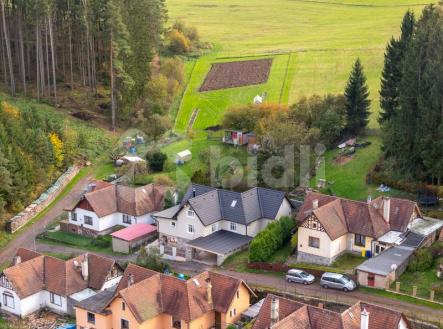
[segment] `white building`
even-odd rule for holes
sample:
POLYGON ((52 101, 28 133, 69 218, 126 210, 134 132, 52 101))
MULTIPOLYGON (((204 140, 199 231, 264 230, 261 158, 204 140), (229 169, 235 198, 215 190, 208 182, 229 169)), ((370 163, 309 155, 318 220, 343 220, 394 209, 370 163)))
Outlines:
POLYGON ((0 309, 20 317, 24 317, 43 308, 47 308, 54 312, 61 314, 73 314, 73 305, 96 294, 97 292, 112 288, 118 284, 123 272, 119 265, 114 260, 91 254, 84 254, 67 261, 44 255, 25 249, 19 249, 13 263, 0 274, 0 292, 1 300, 0 309))
POLYGON ((84 194, 81 199, 71 208, 65 209, 69 213, 67 225, 62 226, 65 231, 92 236, 108 234, 118 225, 127 227, 133 224, 153 224, 154 220, 150 213, 162 210, 164 206, 165 189, 161 186, 157 184, 149 184, 145 186, 134 188, 126 186, 112 184, 100 181, 93 183, 90 187, 90 191, 84 194))
POLYGON ((241 193, 204 186, 196 184, 192 184, 179 205, 154 214, 157 222, 161 252, 173 257, 182 257, 189 260, 193 259, 215 264, 221 264, 228 256, 237 251, 248 246, 249 242, 272 221, 277 220, 284 216, 292 216, 292 205, 283 192, 262 188, 254 188, 241 193))

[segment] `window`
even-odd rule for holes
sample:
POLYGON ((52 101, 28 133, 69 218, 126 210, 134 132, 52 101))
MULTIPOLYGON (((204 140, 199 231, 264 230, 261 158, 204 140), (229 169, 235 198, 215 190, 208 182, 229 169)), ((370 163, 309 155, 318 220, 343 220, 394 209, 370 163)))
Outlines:
POLYGON ((319 238, 311 237, 310 235, 309 240, 309 247, 316 248, 320 248, 320 240, 319 238))
POLYGON ((129 322, 127 320, 123 319, 121 319, 121 329, 129 329, 129 322))
POLYGON ((15 308, 14 299, 13 295, 7 292, 6 292, 4 293, 3 294, 3 302, 4 306, 11 308, 15 308))
POLYGON ((77 213, 75 212, 71 212, 71 220, 73 221, 77 221, 77 213))
POLYGON ((188 233, 193 234, 194 232, 194 226, 192 224, 188 224, 188 233))
POLYGON ((231 318, 236 315, 236 309, 234 308, 230 310, 230 316, 231 318))
POLYGON ((354 243, 356 246, 360 246, 364 247, 365 245, 365 236, 357 234, 355 234, 355 239, 354 243))
POLYGON ((85 215, 84 218, 84 223, 88 225, 93 225, 93 221, 92 217, 88 216, 85 215))
POLYGON ((122 301, 122 310, 125 311, 126 306, 124 301, 123 303, 122 301))
POLYGON ((187 216, 190 217, 194 217, 195 216, 195 212, 191 209, 188 209, 187 212, 187 216))
POLYGON ((216 223, 212 225, 212 232, 216 232, 218 229, 218 224, 216 223))
POLYGON ((237 299, 241 298, 240 297, 240 293, 238 289, 236 293, 237 299))
POLYGON ((171 221, 170 224, 172 228, 175 228, 176 226, 176 222, 175 221, 171 221))
POLYGON ((123 216, 123 223, 127 224, 131 224, 132 223, 131 216, 126 214, 121 215, 123 216))
POLYGON ((62 297, 59 295, 51 292, 50 295, 50 303, 58 306, 62 306, 62 297))
POLYGON ((236 231, 237 230, 236 223, 232 222, 230 222, 230 230, 232 231, 236 231))
POLYGON ((95 314, 90 312, 88 312, 87 315, 87 322, 93 324, 95 324, 95 314))

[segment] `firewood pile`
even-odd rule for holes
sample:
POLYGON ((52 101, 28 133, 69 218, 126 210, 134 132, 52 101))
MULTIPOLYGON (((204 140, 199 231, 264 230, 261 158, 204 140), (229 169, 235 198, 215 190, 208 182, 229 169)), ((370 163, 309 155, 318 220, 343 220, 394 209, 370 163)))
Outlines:
POLYGON ((10 324, 11 329, 55 329, 60 325, 65 322, 62 317, 56 314, 50 312, 44 311, 40 311, 42 312, 37 312, 32 314, 28 316, 24 319, 19 319, 16 317, 11 316, 6 319, 10 324))

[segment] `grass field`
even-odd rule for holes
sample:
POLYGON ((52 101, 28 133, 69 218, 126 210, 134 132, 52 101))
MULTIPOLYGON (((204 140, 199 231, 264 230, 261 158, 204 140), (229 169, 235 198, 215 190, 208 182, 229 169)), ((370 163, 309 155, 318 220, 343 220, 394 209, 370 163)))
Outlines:
POLYGON ((248 104, 252 102, 254 97, 258 94, 267 93, 266 99, 271 102, 280 102, 287 103, 291 84, 290 80, 292 72, 287 72, 288 64, 291 64, 292 55, 288 54, 284 54, 269 56, 254 56, 230 58, 218 58, 218 52, 201 57, 196 63, 182 101, 176 120, 175 129, 179 131, 185 131, 188 127, 189 122, 193 112, 196 108, 199 111, 193 127, 194 130, 202 130, 209 126, 219 124, 225 110, 231 106, 248 104), (210 69, 212 63, 216 63, 257 59, 263 58, 273 58, 273 62, 269 78, 265 84, 243 87, 204 92, 198 91, 206 75, 210 69))

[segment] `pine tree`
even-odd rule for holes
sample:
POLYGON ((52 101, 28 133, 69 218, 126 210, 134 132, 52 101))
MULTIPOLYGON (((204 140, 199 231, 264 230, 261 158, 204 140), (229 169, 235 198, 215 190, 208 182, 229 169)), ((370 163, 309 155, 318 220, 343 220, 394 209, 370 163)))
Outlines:
POLYGON ((369 99, 369 92, 363 67, 359 58, 358 58, 354 65, 345 90, 345 94, 346 102, 345 102, 347 117, 347 123, 346 130, 351 133, 359 133, 362 129, 366 127, 369 121, 370 109, 371 102, 369 99))
POLYGON ((380 105, 381 109, 378 121, 382 125, 394 115, 398 109, 399 103, 398 98, 399 90, 402 74, 405 53, 407 49, 413 34, 415 23, 414 13, 408 10, 404 16, 401 28, 401 35, 399 39, 392 38, 386 49, 384 67, 382 73, 380 96, 380 105))

